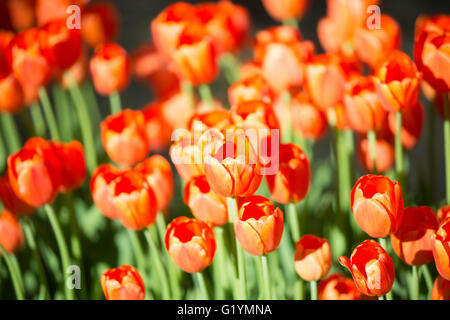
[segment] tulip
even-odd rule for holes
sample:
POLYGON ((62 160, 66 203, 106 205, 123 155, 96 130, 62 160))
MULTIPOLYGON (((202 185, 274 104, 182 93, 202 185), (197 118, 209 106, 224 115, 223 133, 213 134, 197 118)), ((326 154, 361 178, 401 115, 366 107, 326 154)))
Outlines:
POLYGON ((35 0, 7 0, 7 6, 9 10, 9 16, 13 29, 19 32, 30 28, 34 26, 36 18, 35 13, 35 0))
POLYGON ((182 179, 186 182, 196 176, 202 175, 204 174, 203 165, 203 156, 202 151, 197 144, 197 142, 192 135, 189 135, 182 137, 172 145, 170 149, 170 153, 171 159, 175 166, 178 172, 182 179))
POLYGON ((264 7, 269 14, 272 18, 278 21, 293 19, 300 19, 304 15, 307 10, 309 6, 310 2, 309 0, 262 0, 264 7))
POLYGON ((137 170, 131 169, 119 174, 112 185, 112 190, 111 203, 115 209, 117 217, 126 228, 134 230, 140 230, 153 224, 156 220, 158 205, 155 193, 152 188, 147 182, 144 175, 137 170))
POLYGON ((234 230, 238 241, 243 249, 247 252, 253 255, 265 255, 277 249, 280 243, 283 231, 283 213, 280 208, 275 208, 272 202, 268 199, 264 197, 255 195, 244 199, 239 203, 238 214, 234 221, 234 230))
POLYGON ((12 188, 19 198, 29 205, 36 208, 50 203, 54 200, 60 189, 62 180, 61 173, 61 165, 54 150, 50 144, 42 140, 38 145, 30 145, 23 148, 8 157, 8 178, 12 188))
POLYGON ((97 92, 102 95, 109 95, 115 92, 124 90, 128 86, 130 75, 130 61, 127 53, 123 48, 116 44, 112 43, 106 43, 98 46, 93 57, 91 58, 90 65, 90 70, 94 86, 97 92))
POLYGON ((15 215, 10 212, 4 209, 0 214, 0 245, 4 248, 6 252, 11 253, 15 252, 22 246, 24 239, 23 231, 20 224, 15 215))
POLYGON ((193 116, 190 119, 188 123, 188 129, 192 132, 200 131, 198 132, 203 133, 209 129, 215 128, 219 130, 223 130, 232 124, 231 123, 230 114, 228 110, 221 108, 216 108, 212 109, 208 108, 206 109, 197 109, 193 116))
POLYGON ((68 18, 67 9, 70 5, 75 5, 83 9, 86 3, 91 0, 36 0, 36 13, 38 25, 43 25, 51 21, 62 18, 68 18))
POLYGON ((232 107, 236 106, 245 101, 255 101, 255 100, 270 104, 274 101, 274 94, 272 90, 265 79, 260 75, 254 75, 248 78, 244 78, 233 84, 228 90, 228 95, 230 103, 232 107))
POLYGON ((448 217, 450 217, 450 205, 447 205, 440 208, 439 209, 437 213, 439 223, 440 222, 441 222, 447 218, 448 217))
POLYGON ((291 126, 294 131, 302 137, 313 140, 317 140, 324 136, 328 128, 328 121, 326 113, 325 113, 315 106, 309 97, 306 92, 302 92, 292 98, 290 108, 291 122, 291 126))
POLYGON ((148 144, 150 151, 154 151, 158 152, 163 151, 170 145, 173 130, 172 126, 168 123, 163 114, 163 104, 160 102, 156 102, 145 106, 142 110, 144 116, 145 122, 145 132, 148 144))
POLYGON ((393 182, 388 178, 384 176, 369 175, 365 175, 358 180, 351 191, 351 209, 357 223, 369 236, 376 238, 383 238, 392 233, 397 231, 401 223, 403 216, 403 200, 399 183, 397 181, 393 182))
POLYGON ((296 247, 294 259, 296 272, 304 281, 316 281, 322 279, 329 271, 332 265, 331 249, 328 240, 311 235, 305 235, 296 243, 296 247))
POLYGON ((402 222, 399 228, 395 233, 391 235, 391 241, 392 247, 397 255, 406 263, 410 265, 418 266, 430 263, 433 259, 432 249, 433 243, 433 236, 438 227, 438 221, 436 215, 432 209, 428 207, 410 207, 405 208, 402 222))
POLYGON ((86 176, 86 164, 83 147, 81 143, 77 141, 73 141, 69 143, 53 143, 55 150, 57 156, 61 164, 61 175, 62 179, 61 184, 61 191, 66 193, 71 191, 79 187, 83 182, 86 176))
POLYGON ((146 139, 145 132, 145 121, 144 116, 141 111, 135 111, 127 109, 106 118, 101 124, 101 137, 103 145, 109 157, 118 164, 125 165, 133 165, 142 160, 147 156, 149 149, 146 139))
POLYGON ((155 194, 158 206, 158 210, 163 210, 167 208, 172 199, 174 191, 173 178, 171 169, 170 164, 163 156, 159 155, 153 155, 142 162, 136 166, 136 170, 140 171, 146 176, 146 180, 149 185, 153 190, 155 194))
POLYGON ((374 240, 366 240, 356 247, 353 251, 350 258, 342 256, 339 259, 340 264, 348 269, 352 274, 354 282, 359 291, 364 294, 370 296, 380 296, 384 295, 390 291, 393 285, 395 274, 393 262, 391 258, 383 248, 374 240))
POLYGON ((277 202, 284 204, 291 202, 299 202, 305 198, 309 189, 311 177, 311 172, 309 160, 301 148, 294 144, 281 144, 279 150, 279 171, 274 175, 267 175, 266 178, 269 190, 270 190, 272 198, 277 202))
POLYGON ((209 225, 204 222, 194 219, 190 219, 186 217, 178 217, 169 224, 165 236, 165 246, 174 263, 180 268, 186 272, 191 273, 201 272, 212 263, 216 249, 216 242, 213 230, 209 225))
POLYGON ((186 185, 184 189, 184 202, 191 210, 195 218, 208 224, 214 227, 224 225, 228 220, 228 211, 226 199, 218 195, 212 191, 204 175, 201 176, 193 177, 186 185))
POLYGON ((378 70, 375 79, 378 95, 382 105, 389 112, 395 112, 412 107, 417 103, 419 91, 419 87, 421 80, 421 73, 418 71, 416 66, 406 54, 396 50, 392 53, 378 70))
MULTIPOLYGON (((424 109, 421 103, 419 102, 410 108, 406 109, 400 111, 402 115, 402 119, 401 136, 402 145, 407 149, 412 149, 416 145, 420 138, 422 131, 424 123, 424 109)), ((395 135, 397 131, 397 121, 396 116, 393 112, 388 115, 388 121, 389 127, 393 134, 395 135)))
POLYGON ((438 275, 434 283, 431 294, 431 299, 434 300, 450 300, 450 281, 449 281, 438 275))
POLYGON ((30 206, 19 198, 15 193, 10 184, 7 175, 0 178, 0 199, 5 209, 17 216, 26 216, 34 213, 36 209, 30 206))
POLYGON ((19 111, 23 108, 25 104, 24 99, 24 93, 21 85, 12 73, 3 78, 0 75, 0 113, 15 113, 19 111))
POLYGON ((84 41, 90 46, 93 47, 113 41, 117 36, 119 29, 119 13, 113 4, 108 2, 103 2, 101 3, 92 3, 83 8, 81 22, 82 27, 80 31, 84 41))
POLYGON ((343 275, 339 273, 334 273, 322 281, 320 283, 318 287, 318 296, 319 300, 360 300, 361 294, 355 285, 352 279, 347 278, 343 275))
MULTIPOLYGON (((209 150, 204 155, 203 162, 203 167, 208 183, 214 192, 224 197, 234 197, 232 196, 246 197, 255 193, 261 183, 262 177, 260 174, 261 165, 258 157, 246 135, 241 131, 234 131, 228 130, 226 138, 219 132, 214 133, 215 129, 211 129, 213 136, 219 137, 212 142, 208 141, 209 150)), ((200 139, 204 138, 211 133, 205 132, 200 139)))
POLYGON ((102 214, 111 219, 115 219, 118 218, 118 214, 112 202, 112 198, 114 194, 114 184, 116 179, 121 172, 110 164, 106 164, 98 167, 94 172, 91 179, 90 184, 90 189, 93 201, 98 208, 102 214))
POLYGON ((122 265, 121 267, 107 270, 101 275, 101 284, 104 295, 107 300, 144 300, 145 296, 145 287, 141 276, 135 267, 128 265, 122 265))
POLYGON ((362 165, 366 171, 373 172, 376 167, 377 173, 383 173, 389 170, 394 165, 395 155, 394 148, 391 142, 385 139, 376 137, 375 146, 375 162, 376 166, 374 168, 374 159, 370 148, 370 144, 367 138, 359 138, 357 145, 357 151, 359 159, 362 165))
POLYGON ((440 275, 447 280, 450 280, 450 218, 446 218, 446 219, 442 221, 440 225, 433 238, 433 245, 432 249, 436 267, 440 275))

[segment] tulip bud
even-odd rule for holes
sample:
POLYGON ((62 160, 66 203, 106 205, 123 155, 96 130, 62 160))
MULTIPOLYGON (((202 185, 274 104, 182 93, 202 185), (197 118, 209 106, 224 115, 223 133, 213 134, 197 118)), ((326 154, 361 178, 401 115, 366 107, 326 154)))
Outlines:
POLYGON ((436 267, 440 275, 445 279, 450 281, 450 218, 447 218, 443 221, 442 221, 438 229, 433 237, 433 245, 432 249, 436 267))
POLYGON ((302 137, 314 140, 318 140, 325 135, 328 128, 328 121, 326 113, 316 107, 305 91, 292 98, 290 108, 291 119, 289 119, 292 129, 302 137))
POLYGON ((370 296, 380 296, 384 295, 390 291, 393 285, 395 274, 393 262, 391 258, 383 248, 374 240, 366 240, 354 249, 351 255, 350 259, 342 256, 339 259, 340 264, 348 269, 352 274, 354 282, 359 291, 364 294, 370 296))
POLYGON ((81 20, 81 26, 82 24, 81 33, 83 39, 89 46, 93 47, 113 41, 117 35, 119 30, 119 14, 113 4, 109 2, 103 2, 99 3, 92 3, 83 8, 81 20))
POLYGON ((347 278, 343 275, 339 273, 336 273, 331 275, 322 281, 320 283, 318 287, 318 296, 319 300, 360 300, 361 294, 355 285, 352 279, 347 278))
POLYGON ((107 270, 102 274, 101 280, 101 284, 106 300, 144 300, 145 296, 145 287, 141 276, 135 267, 128 265, 122 265, 121 267, 107 270))
POLYGON ((365 175, 358 180, 352 190, 351 195, 351 209, 358 225, 370 236, 376 238, 383 238, 396 231, 401 223, 403 216, 403 201, 400 186, 398 182, 393 182, 388 178, 383 176, 365 175))
POLYGON ((304 281, 316 281, 322 279, 329 271, 332 265, 331 249, 328 240, 311 235, 305 235, 296 243, 296 247, 294 259, 296 272, 304 281))
POLYGON ((308 9, 310 2, 309 0, 262 0, 264 7, 271 17, 277 21, 281 21, 289 19, 300 19, 308 9))
POLYGON ((190 219, 186 217, 178 217, 169 224, 165 236, 165 246, 174 263, 185 272, 192 273, 200 272, 211 264, 216 250, 216 242, 213 230, 210 226, 203 222, 195 219, 190 219))
POLYGON ((280 243, 283 231, 283 213, 280 208, 275 208, 272 202, 268 199, 264 197, 255 195, 244 199, 239 204, 238 214, 234 222, 234 229, 237 239, 244 250, 249 253, 255 255, 261 255, 269 253, 277 249, 280 243))
POLYGON ((23 232, 20 224, 16 217, 10 212, 4 209, 0 214, 0 245, 4 248, 6 252, 11 253, 15 252, 22 246, 24 239, 23 232))
MULTIPOLYGON (((15 113, 21 110, 25 106, 24 99, 24 94, 23 89, 21 85, 15 77, 11 73, 5 77, 1 78, 1 70, 0 72, 0 113, 15 113)), ((0 56, 0 60, 2 59, 0 56)), ((0 65, 0 69, 2 68, 0 65)), ((0 63, 1 66, 1 60, 0 63)))
POLYGON ((431 299, 434 300, 450 300, 450 281, 449 281, 438 275, 434 283, 431 294, 431 299))

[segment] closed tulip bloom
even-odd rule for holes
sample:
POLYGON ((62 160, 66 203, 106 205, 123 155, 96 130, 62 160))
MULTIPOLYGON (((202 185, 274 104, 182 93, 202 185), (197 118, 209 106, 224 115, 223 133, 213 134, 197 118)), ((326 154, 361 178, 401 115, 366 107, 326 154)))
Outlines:
POLYGON ((383 106, 388 112, 395 112, 412 107, 417 103, 421 79, 422 75, 417 69, 413 61, 403 52, 397 50, 392 53, 378 70, 375 79, 378 95, 383 106))
POLYGON ((8 157, 8 178, 14 191, 19 198, 29 205, 36 208, 50 203, 54 200, 60 189, 61 185, 61 167, 60 162, 53 148, 48 144, 43 143, 39 146, 29 146, 21 149, 8 157))
POLYGON ((30 28, 34 25, 36 21, 35 10, 35 0, 10 0, 6 1, 9 12, 9 16, 13 29, 19 32, 30 28))
POLYGON ((349 123, 352 129, 360 133, 366 133, 371 130, 376 130, 380 129, 384 122, 387 114, 382 106, 376 90, 376 85, 373 77, 361 77, 350 83, 344 97, 344 101, 349 123))
POLYGON ((200 272, 212 263, 216 249, 216 242, 213 230, 209 225, 204 222, 194 219, 190 219, 186 217, 178 217, 168 225, 165 236, 165 246, 174 263, 185 272, 192 273, 200 272))
POLYGON ((431 299, 434 300, 450 300, 450 281, 449 281, 438 275, 434 283, 431 294, 431 299))
POLYGON ((450 281, 450 218, 446 218, 446 219, 442 221, 438 229, 433 237, 433 245, 432 249, 436 267, 440 275, 445 279, 450 281))
POLYGON ((121 267, 107 270, 101 275, 101 284, 104 295, 107 300, 144 300, 145 296, 145 288, 143 280, 138 271, 135 267, 128 265, 122 265, 121 267))
POLYGON ((16 195, 9 182, 7 174, 3 177, 0 177, 0 200, 3 205, 5 209, 17 216, 26 216, 31 214, 35 212, 35 208, 27 204, 16 195))
POLYGON ((147 156, 149 149, 146 139, 145 132, 145 120, 142 112, 127 109, 108 117, 101 123, 101 137, 104 148, 110 158, 115 162, 122 165, 131 166, 142 160, 147 156))
POLYGON ((83 8, 85 4, 86 4, 91 0, 36 0, 36 11, 37 21, 39 26, 43 25, 53 20, 63 18, 67 18, 68 16, 67 10, 69 6, 74 5, 79 6, 77 7, 83 8))
POLYGON ((142 108, 142 112, 144 116, 145 122, 145 132, 148 144, 150 151, 161 152, 165 150, 170 144, 173 130, 172 126, 168 123, 164 117, 162 108, 163 106, 161 102, 157 101, 158 102, 151 103, 147 105, 142 108))
POLYGON ((345 277, 345 276, 339 273, 336 273, 331 275, 319 283, 318 290, 318 296, 319 300, 359 300, 361 295, 359 291, 356 287, 353 280, 345 277))
MULTIPOLYGON (((421 136, 422 131, 424 123, 424 109, 421 103, 419 102, 410 108, 401 110, 402 118, 401 140, 404 147, 409 150, 413 148, 418 142, 421 136)), ((395 113, 389 113, 388 117, 388 121, 389 127, 393 134, 395 135, 397 131, 397 124, 396 117, 395 113)))
POLYGON ((89 46, 93 47, 113 41, 118 34, 120 21, 119 20, 119 14, 115 6, 109 2, 103 2, 99 3, 92 3, 83 8, 81 20, 82 29, 80 29, 83 39, 89 46))
POLYGON ((114 92, 123 90, 128 86, 130 75, 130 60, 126 51, 120 46, 114 43, 106 43, 98 46, 93 57, 90 59, 90 70, 94 86, 97 92, 102 95, 108 95, 114 92))
POLYGON ((432 249, 433 243, 433 236, 439 225, 436 215, 432 209, 428 207, 409 207, 404 209, 404 216, 399 228, 395 233, 391 235, 391 241, 392 247, 397 255, 406 263, 410 265, 414 265, 418 266, 430 263, 433 259, 432 249))
POLYGON ((216 53, 211 39, 204 28, 196 24, 193 24, 186 28, 180 35, 179 41, 171 55, 171 57, 174 62, 179 77, 184 80, 195 86, 212 82, 216 77, 218 73, 218 66, 216 62, 216 53))
MULTIPOLYGON (((377 138, 375 145, 375 156, 376 168, 378 173, 383 173, 389 170, 394 165, 395 157, 395 153, 393 144, 388 140, 381 138, 383 137, 377 138)), ((357 151, 358 157, 362 165, 366 171, 373 172, 374 168, 373 157, 368 139, 364 136, 359 138, 357 145, 357 151)))
POLYGON ((6 252, 11 253, 15 252, 22 246, 24 239, 23 231, 19 222, 15 216, 10 212, 4 209, 0 214, 0 245, 4 248, 6 252))
POLYGON ((257 100, 269 104, 273 102, 274 98, 274 94, 272 90, 265 79, 260 75, 254 75, 248 78, 244 78, 234 83, 228 90, 228 95, 231 106, 236 106, 245 101, 253 101, 257 100))
POLYGON ((2 78, 0 74, 0 113, 15 113, 19 111, 23 108, 25 104, 24 99, 24 93, 21 85, 11 72, 6 76, 2 78))
MULTIPOLYGON (((232 133, 229 129, 225 138, 219 131, 216 135, 218 138, 212 142, 214 145, 209 151, 204 153, 204 159, 203 168, 209 184, 213 191, 224 197, 234 197, 232 196, 246 197, 255 193, 262 181, 262 177, 260 173, 261 167, 258 156, 255 151, 246 135, 241 131, 236 131, 232 133)), ((201 137, 211 134, 207 131, 201 137)), ((209 130, 214 132, 214 129, 209 130)))
POLYGON ((99 211, 107 217, 111 219, 116 219, 118 216, 117 210, 112 202, 112 198, 114 195, 114 184, 116 179, 121 172, 113 166, 109 164, 105 164, 98 167, 94 172, 91 179, 90 184, 90 189, 92 198, 99 211))
POLYGON ((264 7, 271 17, 277 21, 281 21, 289 19, 299 19, 303 17, 309 6, 310 0, 262 0, 264 7))
POLYGON ((69 143, 53 143, 54 148, 61 165, 61 175, 62 179, 61 184, 61 191, 66 193, 71 191, 81 186, 83 182, 86 177, 86 164, 83 145, 78 141, 75 140, 69 143))
POLYGON ((231 125, 230 113, 227 109, 221 108, 216 108, 212 109, 208 108, 206 109, 196 109, 195 113, 191 118, 188 123, 188 129, 192 132, 198 131, 202 133, 211 128, 215 128, 219 130, 223 130, 231 125))
POLYGON ((218 195, 212 191, 204 175, 192 178, 186 185, 184 189, 184 203, 191 209, 192 213, 196 219, 203 221, 214 227, 224 225, 228 220, 228 213, 226 199, 218 195))
POLYGON ((291 101, 290 110, 291 119, 290 120, 292 129, 301 136, 308 139, 318 140, 324 136, 328 128, 328 121, 326 113, 315 106, 306 92, 301 92, 301 93, 293 97, 291 101))
POLYGON ((302 237, 296 244, 296 248, 294 258, 296 272, 304 281, 316 281, 322 279, 329 271, 332 265, 332 260, 331 249, 328 240, 310 234, 302 237))
POLYGON ((41 30, 40 37, 40 43, 43 53, 47 58, 52 67, 62 70, 65 70, 69 68, 77 61, 81 54, 81 37, 80 30, 75 28, 71 29, 67 28, 67 19, 58 19, 50 22, 39 29, 41 30))
POLYGON ((450 217, 450 205, 447 205, 440 208, 439 209, 437 213, 439 223, 440 222, 441 222, 447 218, 448 217, 450 217))
POLYGON ((234 222, 234 229, 237 239, 244 250, 253 255, 262 255, 267 254, 277 249, 280 243, 283 232, 284 224, 283 212, 279 208, 275 208, 272 202, 268 199, 261 196, 253 195, 240 201, 237 215, 234 222))
POLYGON ((266 178, 269 190, 270 190, 272 198, 277 202, 285 204, 292 202, 299 202, 305 198, 309 189, 311 177, 311 172, 309 160, 301 148, 294 144, 282 144, 279 148, 279 171, 274 175, 267 175, 266 178))
POLYGON ((190 133, 188 136, 182 137, 172 145, 170 149, 170 153, 171 159, 175 166, 179 175, 186 182, 196 176, 202 175, 204 174, 203 163, 203 156, 202 152, 193 136, 190 133))
POLYGON ((136 170, 141 171, 144 175, 147 182, 153 190, 155 194, 159 210, 163 210, 167 208, 172 199, 174 191, 173 177, 170 164, 163 156, 156 154, 146 159, 140 163, 136 166, 136 170))
POLYGON ((351 255, 350 259, 342 256, 339 259, 340 264, 348 269, 352 274, 354 282, 359 291, 364 294, 370 296, 381 296, 391 291, 395 277, 394 265, 392 259, 382 247, 375 240, 366 240, 354 249, 351 255))
POLYGON ((370 236, 376 238, 383 238, 397 231, 403 217, 403 200, 400 186, 397 181, 393 182, 388 178, 384 176, 369 175, 365 175, 358 180, 354 186, 351 193, 351 209, 358 225, 370 236))

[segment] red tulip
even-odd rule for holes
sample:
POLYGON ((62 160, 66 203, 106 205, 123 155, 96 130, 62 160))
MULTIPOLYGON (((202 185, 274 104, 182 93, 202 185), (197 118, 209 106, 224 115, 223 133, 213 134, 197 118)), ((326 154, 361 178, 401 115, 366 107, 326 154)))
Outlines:
POLYGON ((339 273, 334 273, 322 281, 320 283, 318 287, 318 296, 319 300, 360 300, 361 294, 355 285, 352 279, 347 278, 343 275, 339 273))
POLYGON ((433 238, 433 245, 432 249, 436 267, 440 275, 445 279, 450 281, 450 218, 446 218, 446 219, 442 221, 440 225, 433 238))
POLYGON ((90 189, 93 200, 95 204, 101 212, 107 217, 111 219, 115 219, 119 216, 114 205, 112 202, 112 198, 114 195, 114 184, 116 179, 121 172, 110 164, 106 164, 98 167, 94 172, 91 179, 90 184, 90 189))
POLYGON ((61 165, 61 175, 62 179, 61 184, 61 192, 69 192, 78 187, 82 184, 86 176, 86 164, 83 147, 81 143, 77 141, 73 141, 69 143, 53 143, 54 148, 61 165))
POLYGON ((169 254, 177 266, 186 272, 191 273, 201 272, 212 263, 216 249, 216 242, 213 229, 205 223, 194 219, 190 219, 186 217, 178 217, 169 224, 165 236, 165 246, 169 254))
POLYGON ((283 213, 280 208, 275 208, 272 202, 264 197, 255 195, 244 199, 239 202, 238 210, 238 214, 235 219, 234 224, 234 230, 237 238, 240 244, 245 251, 253 255, 262 255, 267 254, 277 249, 281 241, 283 230, 283 213))
POLYGON ((269 104, 273 103, 274 98, 274 94, 267 82, 261 75, 254 75, 254 76, 243 78, 237 82, 234 83, 228 90, 228 95, 230 103, 232 107, 236 106, 245 101, 253 101, 257 100, 269 104))
POLYGON ((9 18, 11 22, 13 29, 19 32, 30 28, 34 26, 36 21, 35 8, 35 0, 10 0, 6 1, 6 5, 9 10, 9 18))
POLYGON ((144 116, 145 122, 145 133, 150 151, 154 151, 159 152, 163 151, 170 145, 173 129, 171 125, 167 121, 164 117, 163 112, 163 102, 158 101, 158 102, 148 104, 142 108, 142 112, 144 116))
POLYGON ((370 236, 376 238, 383 238, 392 233, 397 231, 401 223, 403 216, 403 202, 400 185, 397 181, 393 182, 388 178, 384 176, 366 175, 358 180, 354 186, 351 193, 351 209, 358 225, 370 236))
POLYGON ((328 128, 328 121, 326 113, 315 106, 306 92, 301 92, 301 93, 293 97, 291 101, 290 110, 291 119, 290 120, 292 129, 302 137, 314 140, 318 140, 325 135, 328 128))
MULTIPOLYGON (((410 108, 401 110, 402 117, 402 121, 401 138, 402 144, 407 150, 412 149, 416 145, 420 138, 422 131, 424 123, 424 109, 421 103, 419 102, 410 108)), ((389 127, 393 134, 395 135, 397 131, 397 121, 395 113, 389 113, 388 118, 389 127)))
POLYGON ((128 265, 122 265, 121 267, 107 270, 102 274, 101 281, 102 290, 107 300, 144 300, 145 296, 145 287, 141 276, 135 267, 128 265))
POLYGON ((103 2, 99 3, 92 3, 83 8, 81 20, 81 34, 85 42, 92 47, 93 47, 113 41, 116 37, 119 31, 119 27, 120 23, 119 14, 115 6, 109 2, 103 2))
POLYGON ((189 135, 182 137, 172 145, 170 149, 170 153, 171 159, 175 166, 178 172, 182 179, 186 182, 196 176, 202 175, 204 174, 203 165, 203 154, 201 149, 192 135, 189 135))
POLYGON ((25 106, 24 99, 24 93, 21 85, 18 81, 13 74, 10 74, 2 78, 0 74, 0 113, 15 113, 21 110, 25 106))
POLYGON ((448 217, 450 217, 450 205, 447 205, 440 208, 439 209, 437 213, 439 223, 440 222, 441 222, 447 218, 448 217))
POLYGON ((68 16, 67 12, 67 8, 72 5, 76 5, 83 8, 85 4, 91 0, 36 0, 36 13, 38 25, 43 25, 53 20, 63 18, 67 18, 68 16))
POLYGON ((10 184, 8 180, 7 174, 5 177, 0 177, 0 199, 5 209, 17 216, 26 216, 31 214, 35 212, 35 208, 30 206, 20 199, 15 193, 10 184))
POLYGON ((6 252, 11 253, 15 252, 22 246, 24 239, 23 231, 19 222, 15 216, 10 212, 4 209, 0 214, 0 245, 4 248, 6 252))
POLYGON ((310 2, 309 0, 262 0, 263 5, 270 16, 276 20, 281 21, 289 19, 300 19, 304 15, 307 10, 309 6, 310 2))
MULTIPOLYGON (((378 173, 383 173, 389 170, 394 165, 395 157, 395 153, 393 144, 389 141, 381 137, 377 137, 375 145, 375 155, 376 169, 378 173)), ((359 159, 362 165, 366 171, 373 172, 374 170, 373 157, 369 141, 368 141, 367 137, 360 137, 357 144, 357 151, 359 159)))
POLYGON ((366 240, 356 247, 352 253, 350 259, 346 257, 340 257, 339 261, 341 265, 349 269, 352 274, 354 282, 359 291, 364 294, 370 296, 382 296, 389 292, 392 288, 395 276, 394 266, 391 258, 383 248, 374 240, 366 240))
POLYGON ((438 275, 438 276, 435 281, 433 287, 431 294, 431 299, 434 300, 450 300, 450 281, 449 281, 438 275))
POLYGON ((296 247, 294 259, 295 263, 295 269, 298 275, 305 281, 316 281, 322 279, 329 271, 332 265, 332 258, 330 245, 327 239, 317 237, 313 235, 305 235, 296 243, 296 247))

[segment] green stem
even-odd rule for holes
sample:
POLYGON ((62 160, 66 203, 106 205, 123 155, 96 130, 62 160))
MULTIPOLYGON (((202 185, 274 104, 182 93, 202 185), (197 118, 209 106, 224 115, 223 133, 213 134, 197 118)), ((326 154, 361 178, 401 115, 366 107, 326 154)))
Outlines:
MULTIPOLYGON (((54 233, 60 253, 62 264, 62 269, 63 279, 65 279, 66 272, 71 265, 69 252, 65 238, 59 221, 53 208, 50 204, 44 205, 44 207, 54 233)), ((74 300, 74 290, 70 289, 64 281, 65 292, 67 300, 74 300)))
POLYGON ((299 217, 298 213, 296 209, 296 204, 291 202, 287 204, 288 217, 290 228, 292 239, 294 243, 294 244, 299 240, 300 240, 301 235, 299 217))
MULTIPOLYGON (((1 131, 0 133, 0 174, 2 174, 6 167, 7 158, 8 156, 8 152, 6 149, 6 145, 4 142, 4 141, 1 131)), ((2 208, 0 204, 0 209, 2 209, 2 208)))
POLYGON ((225 289, 227 285, 228 277, 226 270, 226 262, 227 264, 225 253, 226 248, 225 244, 224 231, 222 227, 215 227, 214 230, 217 246, 216 257, 213 262, 214 287, 214 294, 216 300, 220 300, 225 299, 225 289))
POLYGON ((231 85, 240 79, 240 64, 239 60, 236 56, 235 54, 229 53, 225 53, 220 56, 220 61, 219 63, 223 70, 226 79, 228 84, 231 85))
POLYGON ((40 290, 39 299, 46 299, 50 298, 48 286, 48 282, 46 277, 44 268, 38 246, 37 246, 32 225, 32 221, 28 218, 26 218, 23 224, 26 240, 33 254, 33 257, 37 265, 38 269, 38 273, 40 280, 40 290))
POLYGON ((21 274, 19 270, 15 267, 10 255, 8 254, 4 248, 0 245, 1 256, 4 258, 10 274, 17 300, 23 300, 25 299, 23 282, 21 274))
POLYGON ((206 284, 205 278, 203 272, 197 272, 192 275, 194 276, 196 281, 199 288, 201 299, 205 300, 209 300, 210 298, 206 284))
POLYGON ((191 109, 194 110, 196 109, 195 97, 195 93, 194 88, 190 83, 186 82, 182 83, 182 89, 187 96, 189 97, 189 101, 191 109))
POLYGON ((435 156, 436 152, 436 136, 435 132, 436 120, 436 114, 433 102, 431 103, 427 109, 427 116, 428 128, 427 132, 428 146, 427 150, 428 156, 428 161, 429 177, 428 192, 433 204, 435 202, 436 196, 435 188, 436 174, 435 156))
POLYGON ((40 107, 39 102, 35 101, 30 107, 30 113, 34 129, 35 132, 37 136, 41 137, 45 137, 46 133, 46 127, 45 120, 40 107))
POLYGON ((446 200, 447 204, 450 204, 450 104, 447 92, 444 96, 444 115, 445 113, 444 122, 444 145, 445 157, 446 177, 446 200))
POLYGON ((111 114, 115 114, 120 112, 122 109, 122 107, 120 93, 116 91, 109 95, 110 105, 111 114))
POLYGON ((396 173, 397 179, 402 189, 405 188, 404 183, 404 175, 403 154, 403 148, 401 139, 402 123, 402 115, 400 111, 396 112, 397 125, 397 129, 395 137, 395 143, 396 173))
POLYGON ((58 121, 60 131, 62 135, 62 139, 65 141, 72 141, 72 125, 73 121, 71 115, 71 111, 66 94, 63 88, 59 85, 53 85, 53 94, 56 107, 57 106, 56 110, 56 114, 58 121))
POLYGON ((262 270, 264 282, 264 289, 263 287, 264 293, 264 297, 267 301, 272 299, 272 288, 271 281, 268 264, 266 255, 262 255, 261 257, 260 255, 260 262, 262 266, 262 270))
POLYGON ((19 114, 21 120, 25 129, 25 133, 30 137, 32 136, 36 136, 36 131, 35 133, 34 127, 29 114, 27 113, 26 109, 22 109, 19 114))
POLYGON ((86 159, 87 167, 90 174, 96 169, 97 165, 97 161, 93 134, 91 120, 90 122, 89 110, 85 100, 79 87, 73 77, 70 73, 66 73, 65 76, 67 78, 69 85, 69 90, 75 105, 81 130, 82 137, 85 150, 86 154, 86 159))
POLYGON ((411 300, 418 300, 419 298, 420 285, 419 268, 418 266, 412 266, 412 278, 410 290, 410 294, 411 300))
POLYGON ((367 137, 368 139, 370 152, 372 160, 372 170, 374 174, 377 174, 376 155, 376 134, 374 130, 370 130, 369 132, 368 130, 367 137))
POLYGON ((3 129, 3 135, 5 140, 8 147, 9 153, 14 153, 21 148, 21 143, 19 133, 13 116, 10 114, 4 113, 6 114, 0 114, 1 122, 1 126, 3 129))
POLYGON ((318 295, 317 292, 317 281, 310 281, 310 288, 311 300, 317 300, 318 295))
POLYGON ((434 285, 434 281, 427 265, 423 265, 422 267, 421 265, 421 270, 423 273, 428 292, 427 297, 430 297, 433 286, 434 285))
POLYGON ((212 109, 214 106, 214 100, 213 95, 211 91, 210 86, 206 84, 203 84, 198 87, 199 92, 201 99, 206 106, 208 108, 212 109))
POLYGON ((150 247, 152 263, 156 269, 156 273, 157 273, 160 280, 162 291, 162 299, 166 300, 170 298, 170 293, 166 271, 161 259, 160 253, 156 244, 150 232, 151 225, 150 227, 144 230, 144 234, 150 247))
POLYGON ((293 27, 297 29, 299 29, 299 22, 298 20, 294 18, 289 18, 291 19, 287 19, 283 21, 283 25, 293 27))
POLYGON ((144 279, 145 277, 148 282, 147 272, 146 271, 145 264, 145 260, 142 246, 137 233, 133 230, 129 229, 127 229, 131 244, 134 252, 137 265, 137 267, 140 273, 144 275, 144 279))
POLYGON ((53 110, 45 87, 40 87, 39 90, 39 96, 46 120, 50 133, 51 139, 56 141, 60 141, 60 136, 58 128, 53 110))
MULTIPOLYGON (((293 141, 293 132, 291 122, 291 116, 287 117, 287 122, 284 127, 287 129, 282 133, 282 141, 285 143, 289 143, 293 141)), ((291 93, 287 90, 282 93, 282 95, 283 107, 286 108, 290 115, 290 107, 292 96, 291 98, 291 93)))

